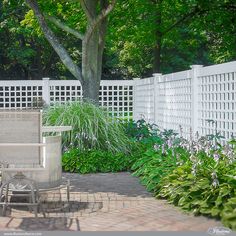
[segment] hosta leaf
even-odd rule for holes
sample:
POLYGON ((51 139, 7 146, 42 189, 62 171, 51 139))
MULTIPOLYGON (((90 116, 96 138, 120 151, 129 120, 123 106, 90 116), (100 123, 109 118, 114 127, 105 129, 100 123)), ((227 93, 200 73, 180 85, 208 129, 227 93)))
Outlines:
POLYGON ((211 215, 214 216, 219 216, 219 215, 221 211, 219 208, 212 208, 211 211, 211 215))
POLYGON ((211 209, 207 208, 200 208, 199 212, 203 214, 211 214, 211 209))
POLYGON ((188 196, 183 196, 179 199, 178 204, 180 206, 182 206, 186 204, 186 201, 189 201, 188 196))
POLYGON ((220 197, 219 195, 215 202, 216 206, 218 206, 222 204, 223 203, 221 195, 220 197))
POLYGON ((229 213, 223 213, 222 216, 224 220, 235 220, 236 222, 236 212, 231 212, 229 213))
POLYGON ((150 182, 147 186, 147 191, 151 191, 154 190, 154 189, 156 185, 157 184, 151 183, 150 182))
POLYGON ((224 187, 222 188, 220 188, 220 194, 219 192, 220 196, 222 196, 223 197, 229 194, 230 194, 231 190, 230 188, 224 187))

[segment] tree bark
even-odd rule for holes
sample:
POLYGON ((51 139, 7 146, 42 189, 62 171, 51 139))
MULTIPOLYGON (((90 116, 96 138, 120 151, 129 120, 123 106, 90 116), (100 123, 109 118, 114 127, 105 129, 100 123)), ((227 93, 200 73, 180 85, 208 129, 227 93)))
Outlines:
POLYGON ((85 0, 84 2, 87 7, 89 14, 90 21, 87 27, 87 32, 83 41, 82 52, 82 76, 83 96, 85 100, 91 100, 97 104, 98 104, 99 100, 99 91, 102 72, 102 60, 105 43, 105 38, 107 26, 107 17, 103 17, 104 10, 108 9, 109 4, 107 0, 100 0, 100 4, 101 10, 100 15, 96 16, 96 6, 98 5, 93 3, 96 1, 85 0))

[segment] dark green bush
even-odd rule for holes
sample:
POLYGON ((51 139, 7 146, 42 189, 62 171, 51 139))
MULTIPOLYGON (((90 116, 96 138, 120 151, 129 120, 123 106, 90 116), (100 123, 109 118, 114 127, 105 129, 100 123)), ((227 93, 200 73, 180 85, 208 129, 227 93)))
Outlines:
POLYGON ((78 148, 74 148, 65 153, 62 158, 62 166, 64 171, 70 172, 74 172, 83 174, 90 173, 95 173, 99 172, 103 173, 110 172, 129 171, 136 157, 132 155, 127 155, 123 153, 114 153, 106 151, 98 150, 90 150, 82 151, 78 148))

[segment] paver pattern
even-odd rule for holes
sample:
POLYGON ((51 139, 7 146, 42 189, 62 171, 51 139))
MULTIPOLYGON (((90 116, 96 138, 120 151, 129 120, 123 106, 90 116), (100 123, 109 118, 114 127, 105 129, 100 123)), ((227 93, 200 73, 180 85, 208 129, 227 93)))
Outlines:
POLYGON ((206 231, 211 227, 221 226, 221 222, 203 217, 194 217, 193 215, 184 213, 179 209, 169 204, 163 200, 157 200, 140 185, 138 178, 131 176, 130 173, 123 172, 121 173, 97 174, 81 175, 64 173, 65 177, 70 179, 71 183, 71 199, 69 207, 65 206, 63 210, 54 211, 54 207, 61 207, 66 197, 66 191, 56 192, 51 192, 41 197, 48 201, 43 203, 39 217, 35 218, 33 213, 24 208, 8 208, 6 217, 0 217, 0 230, 29 231, 33 230, 40 231, 56 230, 69 231, 206 231), (58 199, 63 201, 57 203, 58 199), (42 212, 46 213, 43 216, 42 212))

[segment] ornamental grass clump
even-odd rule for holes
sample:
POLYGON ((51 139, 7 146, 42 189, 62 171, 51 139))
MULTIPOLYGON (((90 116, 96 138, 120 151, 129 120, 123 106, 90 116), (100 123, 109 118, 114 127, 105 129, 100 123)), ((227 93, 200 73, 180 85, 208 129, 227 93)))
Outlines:
POLYGON ((72 126, 72 132, 63 132, 62 136, 63 140, 63 145, 65 149, 78 148, 82 150, 87 150, 94 149, 108 151, 114 153, 118 152, 127 153, 130 151, 130 143, 127 137, 124 132, 123 126, 113 118, 109 117, 108 113, 103 109, 98 107, 91 103, 87 102, 82 102, 77 101, 73 102, 69 102, 62 105, 57 105, 49 107, 44 110, 44 117, 43 115, 45 125, 53 125, 58 126, 62 125, 67 126, 72 126))

